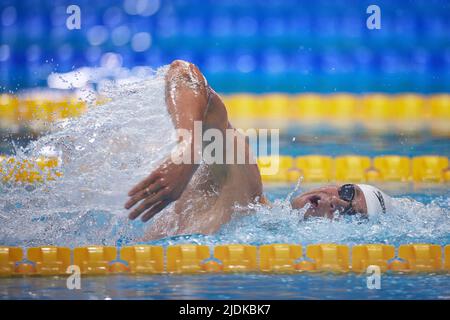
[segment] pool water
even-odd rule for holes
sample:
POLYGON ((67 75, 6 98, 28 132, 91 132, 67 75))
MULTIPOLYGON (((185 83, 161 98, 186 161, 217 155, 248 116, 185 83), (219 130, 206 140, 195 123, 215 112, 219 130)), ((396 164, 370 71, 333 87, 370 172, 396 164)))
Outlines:
MULTIPOLYGON (((183 275, 128 276, 116 275, 101 277, 82 277, 80 290, 67 290, 65 277, 41 277, 7 278, 0 279, 0 299, 450 299, 450 276, 446 274, 384 274, 381 279, 381 289, 367 289, 367 275, 345 274, 320 274, 303 273, 282 275, 277 274, 183 275)), ((265 185, 265 193, 274 204, 272 209, 256 207, 253 215, 236 218, 214 235, 189 235, 172 237, 148 243, 164 246, 183 243, 214 245, 228 243, 246 243, 256 245, 271 243, 298 243, 304 245, 316 243, 337 243, 350 245, 368 243, 383 243, 397 246, 406 243, 429 243, 445 245, 450 243, 450 192, 447 185, 421 185, 387 183, 381 187, 396 198, 396 211, 375 221, 362 221, 354 218, 331 221, 322 219, 303 221, 289 207, 289 197, 313 186, 300 184, 294 193, 295 185, 265 185)), ((25 247, 50 244, 73 247, 90 244, 114 245, 118 246, 138 243, 135 239, 144 233, 146 225, 138 221, 131 222, 122 216, 118 216, 102 211, 90 210, 82 212, 74 210, 73 212, 55 212, 51 214, 30 216, 27 221, 29 225, 18 230, 8 229, 8 222, 1 226, 0 243, 25 247)), ((389 149, 395 150, 392 139, 382 138, 369 142, 356 141, 355 146, 349 145, 346 140, 341 146, 335 142, 339 137, 329 137, 327 147, 323 145, 328 139, 319 136, 319 144, 282 140, 281 152, 285 154, 298 155, 316 150, 325 151, 332 155, 351 153, 356 148, 370 156, 387 153, 389 149)), ((422 149, 438 150, 440 154, 448 154, 448 142, 444 139, 429 138, 419 140, 395 151, 399 154, 412 156, 423 153, 417 151, 422 149)), ((12 213, 19 204, 10 203, 4 206, 4 214, 12 213)))
MULTIPOLYGON (((450 299, 450 276, 446 274, 405 274, 391 273, 381 274, 381 289, 367 289, 367 274, 355 274, 302 273, 298 274, 225 274, 183 275, 137 275, 82 276, 80 290, 68 290, 66 284, 67 277, 17 277, 0 279, 0 299, 450 299)), ((255 215, 237 219, 224 227, 217 235, 195 235, 177 236, 148 243, 166 246, 181 243, 191 243, 213 245, 222 243, 247 243, 257 245, 275 242, 308 244, 315 243, 339 243, 351 245, 361 243, 383 243, 397 245, 408 243, 432 243, 442 245, 450 243, 450 210, 448 189, 438 187, 432 195, 425 193, 402 194, 405 207, 416 206, 416 210, 407 211, 402 209, 404 216, 396 215, 377 222, 366 222, 347 220, 328 221, 324 220, 301 222, 285 208, 284 198, 293 188, 286 186, 272 186, 267 189, 269 198, 275 202, 275 209, 270 211, 258 210, 255 215)), ((84 222, 85 229, 75 232, 80 239, 73 239, 70 243, 99 243, 120 245, 137 243, 118 232, 119 228, 110 233, 111 239, 95 239, 98 234, 88 229, 96 230, 113 223, 108 214, 91 212, 84 222)), ((48 219, 33 221, 37 227, 51 223, 48 219)), ((58 238, 58 243, 69 241, 70 233, 67 238, 58 238)), ((130 223, 123 221, 115 221, 117 225, 130 223)), ((54 223, 61 223, 59 219, 54 219, 54 223)), ((141 225, 134 230, 143 230, 141 225)))
POLYGON ((81 277, 81 289, 68 290, 66 286, 66 277, 51 277, 8 278, 0 280, 0 299, 92 299, 96 300, 113 299, 271 299, 424 299, 450 299, 450 276, 443 274, 408 275, 404 274, 386 274, 381 276, 380 289, 369 289, 367 285, 367 276, 351 274, 307 274, 303 273, 290 275, 256 274, 184 275, 126 276, 120 275, 89 277, 81 277))
MULTIPOLYGON (((387 243, 395 245, 414 242, 436 243, 442 245, 450 243, 450 192, 447 184, 384 183, 377 186, 396 198, 396 211, 377 220, 366 222, 351 218, 333 221, 313 220, 305 222, 300 219, 301 213, 290 210, 289 201, 294 195, 317 185, 301 183, 297 185, 276 184, 264 186, 267 197, 273 202, 273 208, 254 207, 255 214, 243 217, 238 216, 215 235, 209 236, 195 235, 174 237, 154 242, 164 245, 186 242, 214 245, 220 243, 242 243, 259 244, 280 242, 305 244, 327 242, 348 244, 367 243, 387 243)), ((116 170, 117 163, 107 163, 108 167, 100 172, 89 172, 61 182, 57 181, 35 188, 11 188, 0 185, 0 190, 6 192, 4 197, 0 199, 0 207, 3 218, 0 227, 0 244, 29 247, 43 245, 78 246, 96 244, 117 246, 136 243, 136 239, 142 236, 148 224, 128 220, 123 205, 127 186, 132 185, 140 179, 128 180, 111 194, 106 188, 117 188, 117 184, 111 180, 117 177, 124 179, 119 169, 116 176, 105 177, 104 170, 116 170)), ((294 156, 308 154, 325 154, 333 156, 348 154, 357 154, 371 156, 394 154, 409 156, 428 154, 450 155, 450 139, 430 136, 416 137, 382 136, 369 138, 359 134, 349 137, 347 133, 310 132, 309 135, 285 133, 280 142, 280 153, 294 156)), ((99 150, 86 149, 75 154, 92 153, 79 161, 81 165, 99 156, 99 150)), ((67 169, 66 177, 77 173, 74 168, 67 169)), ((56 137, 62 140, 65 134, 56 137)), ((100 154, 104 160, 106 155, 100 154)))
MULTIPOLYGON (((0 241, 1 245, 26 247, 49 245, 66 246, 103 245, 124 246, 138 243, 148 225, 138 221, 129 221, 123 208, 128 189, 147 174, 171 149, 166 137, 172 137, 173 129, 163 99, 164 83, 160 74, 141 87, 137 87, 134 94, 127 92, 116 92, 116 98, 109 104, 94 108, 79 118, 58 123, 50 133, 22 148, 7 143, 2 147, 19 157, 37 156, 43 151, 59 152, 63 159, 63 177, 32 187, 0 185, 0 241)), ((166 238, 148 243, 165 246, 183 243, 211 245, 237 243, 257 245, 275 243, 294 243, 304 245, 319 243, 357 244, 376 243, 398 245, 412 243, 450 244, 450 193, 448 185, 385 184, 379 187, 395 197, 394 211, 367 221, 356 216, 302 221, 302 210, 291 210, 290 199, 296 194, 313 186, 301 182, 297 185, 265 185, 265 192, 272 203, 272 207, 252 206, 253 215, 237 215, 214 235, 184 235, 166 238)), ((137 276, 116 276, 83 278, 82 290, 67 290, 64 278, 14 278, 0 279, 0 299, 50 298, 85 298, 92 299, 119 298, 206 298, 210 299, 229 298, 261 299, 266 298, 328 298, 368 299, 377 298, 449 298, 450 275, 386 275, 382 277, 382 290, 367 290, 366 276, 309 274, 290 275, 261 275, 137 276)), ((294 130, 289 129, 281 135, 280 153, 294 156, 308 154, 340 155, 353 154, 372 156, 387 154, 414 156, 426 154, 450 155, 450 139, 431 135, 397 134, 373 135, 363 131, 333 131, 326 127, 307 130, 301 127, 294 130)))

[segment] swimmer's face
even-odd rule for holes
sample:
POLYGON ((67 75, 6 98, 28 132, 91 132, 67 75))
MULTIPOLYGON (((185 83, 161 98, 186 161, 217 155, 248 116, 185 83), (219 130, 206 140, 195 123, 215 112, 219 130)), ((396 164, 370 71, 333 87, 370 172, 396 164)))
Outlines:
POLYGON ((367 208, 364 196, 361 190, 358 186, 354 185, 355 193, 354 197, 351 202, 343 200, 339 195, 339 190, 342 185, 334 185, 330 186, 327 186, 315 189, 300 195, 293 199, 292 206, 295 209, 299 209, 304 208, 307 204, 309 207, 305 213, 305 218, 312 217, 322 217, 333 218, 334 212, 345 213, 350 208, 353 210, 349 212, 355 212, 363 215, 367 215, 367 208))

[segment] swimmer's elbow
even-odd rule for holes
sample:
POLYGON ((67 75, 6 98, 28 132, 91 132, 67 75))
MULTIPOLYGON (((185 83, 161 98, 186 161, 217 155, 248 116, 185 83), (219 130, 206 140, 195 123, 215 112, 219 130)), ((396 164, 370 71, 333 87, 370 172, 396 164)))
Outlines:
POLYGON ((226 107, 220 97, 213 91, 208 88, 207 80, 196 66, 189 62, 181 60, 174 60, 171 64, 167 75, 168 89, 167 96, 170 98, 169 103, 169 109, 171 104, 175 104, 178 96, 180 104, 184 110, 189 109, 188 113, 192 113, 196 115, 195 119, 203 119, 208 127, 224 130, 229 127, 228 118, 226 107))
POLYGON ((166 77, 166 88, 168 97, 170 97, 173 104, 177 102, 185 106, 196 107, 199 105, 203 108, 206 108, 206 104, 208 99, 207 94, 207 85, 206 80, 198 68, 193 64, 189 62, 181 60, 174 60, 170 65, 166 77))
POLYGON ((180 85, 184 84, 188 86, 192 89, 196 89, 201 90, 206 94, 206 79, 196 65, 192 63, 182 60, 174 60, 170 65, 167 77, 168 81, 173 81, 180 85))
POLYGON ((189 62, 184 60, 176 59, 177 60, 173 60, 170 64, 170 69, 173 70, 184 70, 182 69, 189 66, 193 66, 193 64, 189 62))

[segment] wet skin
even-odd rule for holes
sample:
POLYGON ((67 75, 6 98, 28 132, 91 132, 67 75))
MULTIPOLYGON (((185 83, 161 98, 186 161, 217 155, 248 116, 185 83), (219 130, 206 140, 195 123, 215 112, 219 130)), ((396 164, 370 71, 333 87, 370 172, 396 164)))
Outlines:
MULTIPOLYGON (((293 209, 301 209, 308 205, 308 208, 305 213, 305 218, 312 217, 320 217, 333 218, 334 212, 344 212, 344 210, 350 206, 349 202, 340 199, 338 192, 340 185, 331 185, 315 189, 300 195, 293 199, 292 204, 293 209)), ((363 216, 367 216, 367 208, 364 196, 361 190, 358 186, 355 186, 355 197, 351 204, 352 207, 355 211, 363 216)))
MULTIPOLYGON (((209 234, 215 232, 225 223, 229 221, 236 205, 244 206, 262 199, 262 183, 257 165, 253 163, 241 164, 214 164, 206 166, 200 166, 196 164, 176 164, 168 157, 165 162, 152 171, 149 176, 134 186, 128 194, 129 198, 125 205, 126 209, 130 210, 129 218, 134 220, 139 217, 143 221, 154 220, 147 231, 146 239, 155 239, 171 235, 196 233, 209 234), (155 216, 171 203, 175 203, 173 210, 168 210, 162 215, 155 216)), ((220 130, 226 138, 225 129, 233 129, 228 119, 225 105, 218 94, 208 86, 204 77, 195 65, 184 61, 177 60, 172 62, 166 76, 166 103, 169 114, 176 129, 183 129, 193 132, 195 121, 202 121, 204 130, 211 128, 220 130)), ((180 138, 179 145, 184 147, 179 149, 180 153, 187 152, 194 163, 194 156, 197 152, 198 148, 193 141, 180 138)), ((246 159, 253 158, 249 144, 245 143, 246 159)), ((227 149, 222 152, 226 160, 227 149)), ((224 141, 224 146, 229 145, 224 141)))
MULTIPOLYGON (((129 211, 129 218, 133 220, 139 217, 144 222, 154 220, 148 229, 144 240, 156 239, 174 235, 195 233, 210 234, 219 230, 221 226, 229 221, 237 205, 244 207, 256 202, 268 204, 262 192, 262 184, 259 170, 256 164, 214 164, 201 168, 195 164, 174 164, 169 157, 147 177, 135 185, 128 194, 129 198, 124 207, 129 211), (171 203, 175 203, 173 210, 168 210, 161 215, 155 216, 171 203), (198 170, 200 179, 192 179, 198 170)), ((176 129, 185 129, 193 132, 194 121, 202 121, 204 130, 211 128, 219 129, 222 133, 233 126, 228 120, 226 107, 219 95, 207 85, 205 79, 197 67, 190 63, 178 60, 172 63, 166 76, 166 100, 167 108, 176 129)), ((348 207, 349 203, 339 199, 336 186, 330 186, 311 191, 297 197, 292 202, 293 208, 303 208, 306 204, 310 205, 305 216, 332 217, 334 212, 348 207)), ((357 189, 353 209, 363 214, 367 211, 361 190, 357 189)), ((193 157, 197 150, 192 141, 179 140, 179 144, 186 147, 179 152, 188 152, 193 157)), ((246 159, 254 158, 247 142, 245 146, 246 159)), ((227 150, 223 150, 226 157, 227 150)))

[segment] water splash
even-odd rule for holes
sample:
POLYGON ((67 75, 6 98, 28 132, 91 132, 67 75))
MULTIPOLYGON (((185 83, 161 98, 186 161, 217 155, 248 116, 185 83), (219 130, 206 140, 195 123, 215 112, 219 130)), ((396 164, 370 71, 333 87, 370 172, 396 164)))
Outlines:
MULTIPOLYGON (((132 222, 127 219, 123 207, 128 189, 148 174, 172 149, 176 142, 175 132, 165 106, 165 86, 164 77, 167 67, 163 67, 146 80, 123 85, 114 85, 106 89, 106 95, 113 100, 102 106, 90 107, 89 112, 78 118, 57 123, 49 134, 32 143, 24 150, 18 150, 18 157, 26 158, 51 153, 59 155, 62 161, 63 177, 32 188, 20 186, 0 187, 0 244, 29 246, 50 244, 72 246, 91 244, 115 245, 125 243, 136 243, 147 225, 138 221, 132 222)), ((407 197, 395 200, 395 210, 375 220, 363 221, 355 218, 332 220, 318 219, 302 220, 303 210, 291 210, 289 200, 293 193, 271 190, 268 195, 278 197, 271 207, 254 206, 252 215, 238 216, 214 235, 192 235, 172 237, 152 242, 165 245, 188 242, 214 245, 220 243, 245 243, 256 244, 281 242, 302 244, 324 242, 355 244, 376 242, 397 244, 411 242, 429 242, 444 244, 450 242, 450 206, 448 192, 444 197, 428 196, 432 201, 426 205, 407 197)))
POLYGON ((175 131, 165 105, 165 75, 167 66, 159 69, 148 79, 124 85, 108 87, 103 94, 108 96, 112 101, 102 106, 90 107, 88 112, 79 118, 62 121, 56 124, 47 135, 32 143, 24 150, 18 153, 18 157, 26 158, 51 153, 59 155, 62 162, 63 177, 32 188, 25 188, 21 186, 2 187, 0 205, 2 220, 0 224, 0 243, 54 244, 89 243, 110 243, 115 241, 112 237, 116 228, 120 228, 121 235, 132 233, 135 228, 123 217, 126 213, 123 208, 128 190, 137 182, 147 176, 156 165, 167 155, 176 143, 175 131))
POLYGON ((368 243, 381 243, 397 245, 407 243, 426 243, 447 244, 450 240, 450 199, 448 195, 435 197, 430 203, 426 204, 417 201, 410 197, 394 198, 394 210, 376 219, 367 220, 356 217, 346 217, 333 220, 318 218, 313 218, 306 221, 302 219, 305 209, 299 210, 292 210, 287 199, 276 199, 271 207, 257 206, 253 215, 237 217, 221 229, 217 234, 210 236, 198 235, 178 236, 157 241, 152 243, 159 244, 196 243, 211 245, 229 243, 244 243, 257 245, 271 243, 298 243, 302 244, 321 243, 341 243, 350 245, 368 243))

